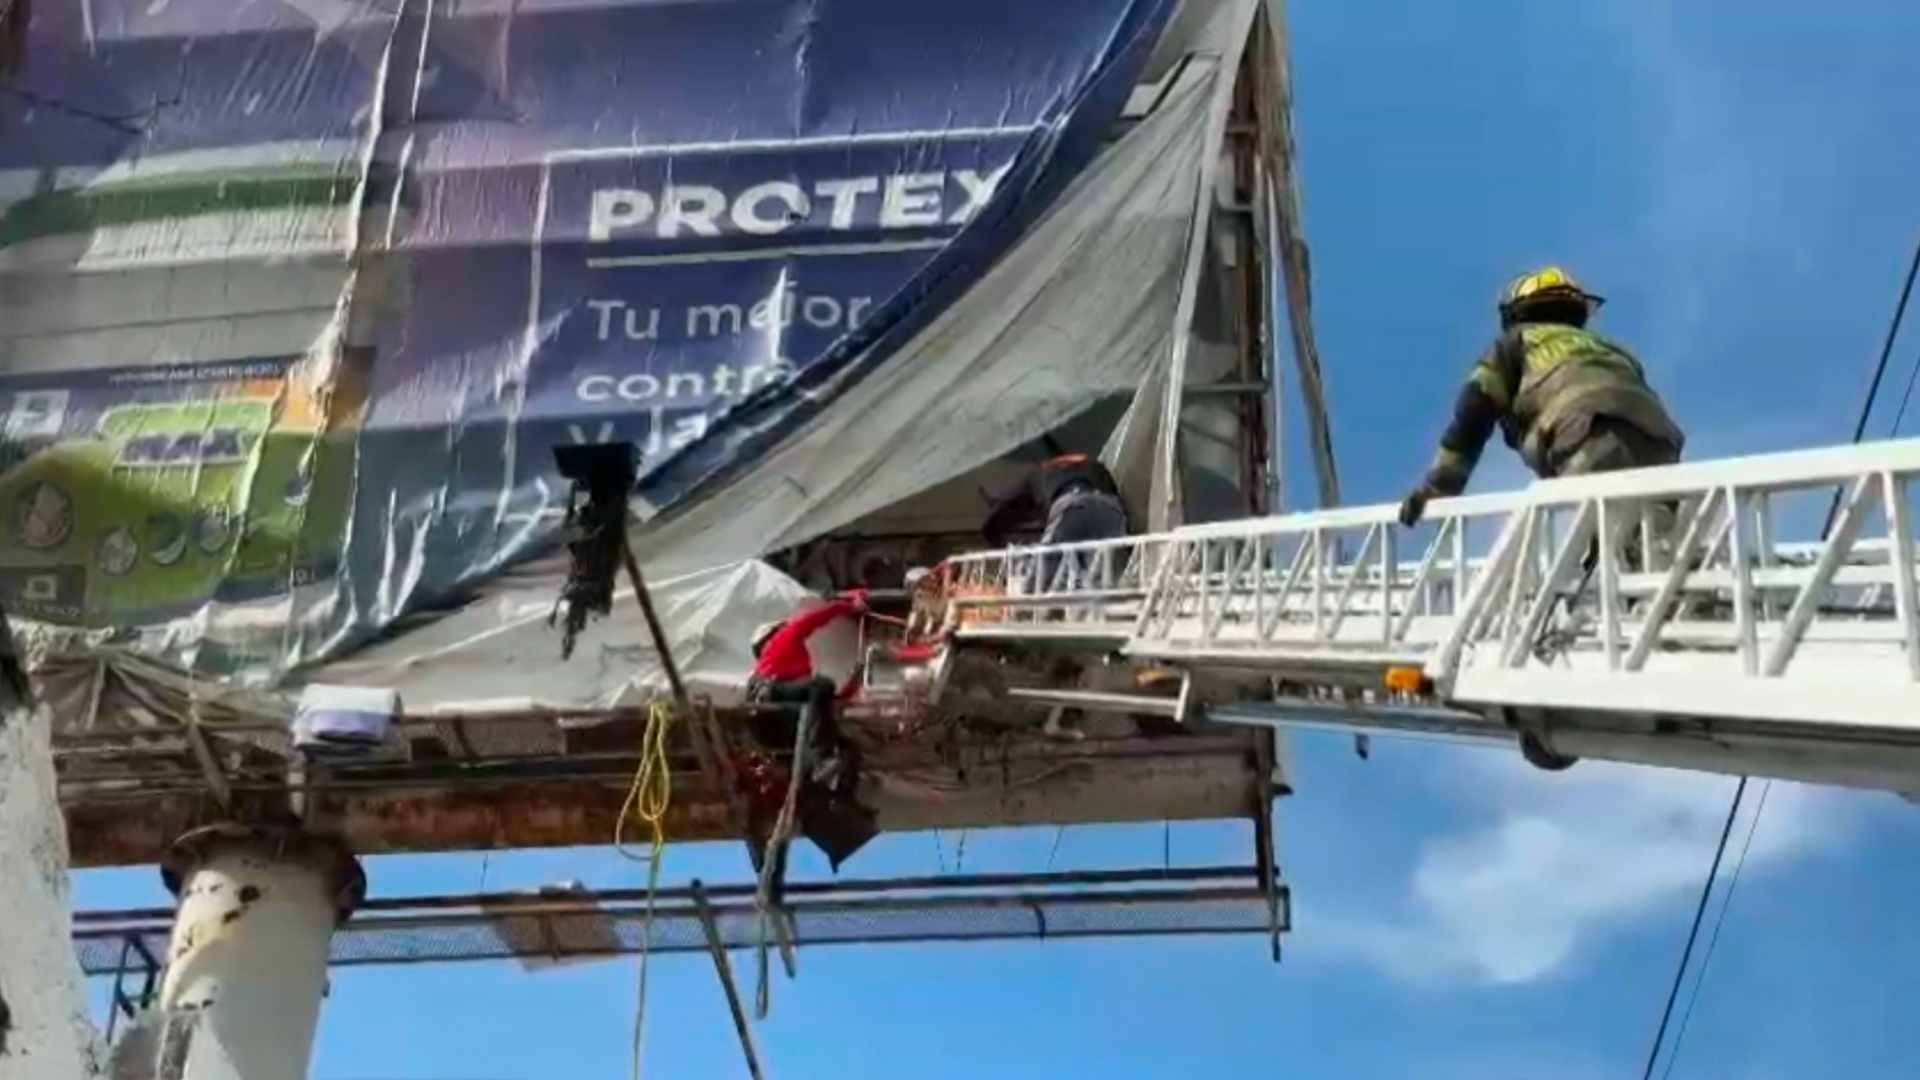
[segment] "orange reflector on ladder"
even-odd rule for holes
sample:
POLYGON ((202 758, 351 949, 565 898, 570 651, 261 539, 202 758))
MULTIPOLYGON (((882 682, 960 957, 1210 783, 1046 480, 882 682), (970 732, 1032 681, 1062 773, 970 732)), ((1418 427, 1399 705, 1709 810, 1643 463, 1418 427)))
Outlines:
POLYGON ((1385 671, 1384 683, 1387 690, 1409 694, 1424 694, 1430 692, 1431 684, 1421 667, 1413 666, 1392 666, 1385 671))

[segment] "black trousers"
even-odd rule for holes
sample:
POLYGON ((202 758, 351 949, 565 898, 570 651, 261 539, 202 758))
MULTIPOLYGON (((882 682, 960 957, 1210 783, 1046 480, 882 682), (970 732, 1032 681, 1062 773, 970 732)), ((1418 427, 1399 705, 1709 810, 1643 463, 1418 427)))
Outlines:
POLYGON ((783 706, 777 713, 756 715, 753 722, 755 737, 766 749, 780 751, 792 750, 796 736, 801 708, 810 705, 813 711, 813 746, 820 746, 838 736, 834 709, 837 690, 832 680, 818 676, 806 680, 757 681, 750 685, 748 695, 750 701, 783 706))
MULTIPOLYGON (((835 868, 877 833, 873 813, 856 801, 861 771, 861 753, 857 744, 843 737, 837 724, 835 684, 824 677, 805 680, 757 683, 749 689, 749 700, 784 706, 776 715, 754 717, 755 737, 769 750, 790 750, 795 742, 802 708, 814 711, 807 774, 803 776, 798 805, 799 830, 821 848, 835 868), (825 772, 825 781, 815 780, 825 772)), ((785 848, 778 853, 777 878, 784 878, 785 848)), ((756 865, 761 858, 756 845, 756 865)))

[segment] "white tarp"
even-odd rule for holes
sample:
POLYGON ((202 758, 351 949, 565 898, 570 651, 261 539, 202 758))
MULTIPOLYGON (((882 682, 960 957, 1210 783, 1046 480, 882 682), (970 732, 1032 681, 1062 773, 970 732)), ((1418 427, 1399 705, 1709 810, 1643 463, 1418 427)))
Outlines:
POLYGON ((1161 107, 1087 169, 1055 210, 930 327, 806 429, 735 482, 647 529, 641 540, 650 563, 671 572, 751 556, 803 542, 998 457, 1086 409, 1102 396, 1148 382, 1167 361, 1203 159, 1211 154, 1206 121, 1214 96, 1230 87, 1212 61, 1189 64, 1161 107))
MULTIPOLYGON (((664 670, 630 586, 616 590, 611 616, 588 625, 571 660, 559 659, 559 634, 547 625, 557 591, 557 574, 517 575, 466 610, 391 640, 377 643, 312 674, 313 681, 393 687, 411 711, 468 706, 491 709, 540 706, 581 707, 629 704, 668 687, 664 670)), ((755 559, 648 583, 649 592, 667 632, 674 659, 691 691, 724 702, 738 700, 753 665, 751 638, 756 627, 792 614, 811 599, 811 594, 782 573, 755 559)))

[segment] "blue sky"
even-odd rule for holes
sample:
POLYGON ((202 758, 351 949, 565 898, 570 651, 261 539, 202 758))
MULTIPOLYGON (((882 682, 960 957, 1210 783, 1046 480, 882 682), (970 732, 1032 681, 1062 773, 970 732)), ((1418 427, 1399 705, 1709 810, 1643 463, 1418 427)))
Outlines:
MULTIPOLYGON (((1490 0, 1466 4, 1291 4, 1306 222, 1313 246, 1317 316, 1346 495, 1354 502, 1396 499, 1424 465, 1458 381, 1493 329, 1492 296, 1508 276, 1538 261, 1563 261, 1611 300, 1598 327, 1636 347, 1703 457, 1845 440, 1920 222, 1920 7, 1904 0, 1818 5, 1641 2, 1579 5, 1490 0)), ((1506 753, 1383 739, 1364 763, 1341 737, 1294 740, 1295 795, 1277 805, 1282 860, 1296 897, 1296 929, 1277 968, 1256 938, 826 950, 804 956, 801 982, 777 985, 774 1017, 757 1031, 778 1077, 1269 1075, 1576 1078, 1637 1076, 1733 781, 1588 763, 1562 775, 1537 774, 1506 753)), ((1919 1059, 1920 931, 1907 915, 1920 884, 1920 810, 1896 797, 1773 784, 1674 1074, 1680 1077, 1907 1076, 1919 1059)), ((493 1080, 624 1076, 633 970, 626 962, 527 976, 504 964, 338 972, 313 1072, 321 1080, 493 1080)), ((727 1013, 705 960, 672 958, 655 966, 647 1048, 653 1076, 740 1075, 727 1013)), ((636 871, 600 851, 500 853, 485 861, 490 889, 567 879, 634 885, 636 871)), ((1161 828, 1069 829, 1057 867, 1151 865, 1160 859, 1161 828)), ((389 894, 478 888, 481 856, 368 860, 375 891, 389 894)), ((951 868, 957 837, 888 837, 854 864, 861 875, 951 868)), ((965 869, 1035 869, 1044 861, 1052 830, 970 835, 965 869)), ((1243 858, 1251 841, 1244 823, 1175 825, 1173 858, 1195 864, 1243 858)), ((82 907, 161 902, 151 869, 79 874, 82 907)), ((673 877, 740 878, 744 861, 732 847, 683 847, 672 852, 673 877)), ((1494 447, 1475 488, 1517 483, 1519 464, 1494 447)), ((1892 377, 1895 399, 1920 345, 1920 329, 1908 330, 1892 377)), ((1311 487, 1297 466, 1289 490, 1311 487)))

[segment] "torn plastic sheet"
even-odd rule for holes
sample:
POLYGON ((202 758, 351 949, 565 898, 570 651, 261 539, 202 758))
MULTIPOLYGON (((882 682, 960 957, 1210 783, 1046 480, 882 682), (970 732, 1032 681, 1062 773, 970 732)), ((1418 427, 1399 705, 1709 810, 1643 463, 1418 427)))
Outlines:
POLYGON ((759 466, 771 441, 896 365, 897 342, 951 303, 1084 166, 1164 24, 1171 0, 939 5, 528 0, 443 6, 393 0, 263 0, 239 13, 223 0, 93 0, 87 5, 34 5, 14 94, 0 102, 0 513, 0 600, 34 619, 43 654, 126 649, 180 669, 262 685, 353 648, 419 613, 459 606, 476 586, 550 542, 562 489, 549 476, 555 442, 629 438, 663 460, 684 443, 702 448, 688 482, 759 466))
POLYGON ((1227 83, 1209 62, 1190 65, 1159 108, 1087 170, 1057 208, 946 312, 902 348, 898 359, 848 391, 838 404, 719 491, 653 524, 639 536, 654 560, 676 569, 716 557, 742 557, 806 540, 1008 452, 1115 392, 1133 389, 1165 369, 1198 182, 1197 160, 1207 149, 1204 119, 1213 96, 1227 83))
MULTIPOLYGON (((554 559, 509 575, 470 609, 363 648, 314 672, 314 681, 394 688, 414 711, 545 707, 574 708, 636 704, 669 689, 663 666, 629 585, 616 590, 612 615, 589 624, 574 659, 560 666, 555 635, 548 625, 561 570, 554 559)), ((742 699, 754 662, 750 647, 756 627, 788 616, 815 598, 790 578, 762 562, 751 560, 670 578, 648 580, 648 590, 667 632, 674 660, 690 691, 724 704, 742 699)))

